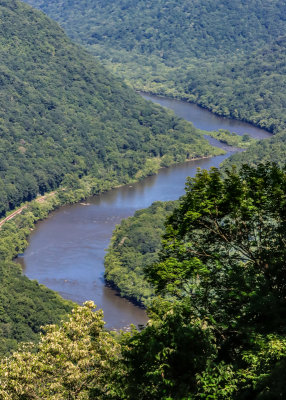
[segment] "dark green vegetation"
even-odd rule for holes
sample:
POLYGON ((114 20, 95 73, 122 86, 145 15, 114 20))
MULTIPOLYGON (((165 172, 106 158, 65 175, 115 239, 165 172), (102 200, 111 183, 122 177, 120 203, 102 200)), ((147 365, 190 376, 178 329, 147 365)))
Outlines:
MULTIPOLYGON (((150 372, 157 378, 162 374, 160 391, 150 397, 161 399, 163 392, 175 398, 209 398, 268 399, 284 398, 286 394, 284 385, 285 375, 282 371, 285 366, 285 332, 286 302, 285 270, 286 252, 285 247, 286 173, 275 165, 267 164, 252 168, 245 165, 238 174, 235 170, 229 171, 224 179, 218 170, 202 171, 187 182, 186 195, 181 199, 180 204, 168 221, 159 263, 149 268, 148 275, 158 294, 173 294, 177 299, 166 314, 167 303, 162 300, 161 309, 157 306, 157 325, 145 329, 141 335, 134 338, 134 345, 131 354, 138 359, 131 361, 132 371, 135 375, 142 383, 146 394, 150 372), (160 341, 165 340, 167 333, 172 338, 170 346, 167 340, 162 348, 160 341), (182 368, 179 372, 173 365, 178 365, 182 368), (156 336, 155 343, 149 339, 156 336), (144 358, 138 362, 139 354, 144 358)), ((150 394, 152 390, 152 379, 149 386, 150 394)))
POLYGON ((103 40, 109 48, 115 49, 115 45, 120 49, 146 55, 155 54, 165 62, 173 60, 179 55, 183 57, 201 56, 203 49, 207 56, 214 56, 242 51, 252 50, 286 32, 285 23, 285 4, 277 0, 264 2, 259 0, 244 1, 238 0, 231 2, 223 1, 195 0, 191 2, 171 0, 146 1, 140 0, 119 0, 113 1, 105 0, 64 0, 60 2, 53 0, 28 0, 34 7, 38 7, 65 26, 69 35, 78 40, 89 45, 104 45, 103 40))
MULTIPOLYGON (((268 43, 254 51, 235 58, 231 57, 228 61, 222 62, 206 63, 202 69, 196 68, 193 73, 191 70, 179 85, 183 85, 186 91, 194 101, 216 113, 251 122, 272 132, 277 133, 286 127, 285 109, 286 99, 285 83, 286 61, 286 37, 277 37, 272 43, 268 43)), ((265 2, 267 6, 271 3, 265 2)), ((286 15, 285 10, 282 16, 286 15)))
POLYGON ((86 196, 107 190, 116 185, 139 179, 147 175, 155 173, 160 166, 216 152, 191 125, 177 118, 171 113, 144 100, 103 68, 85 51, 72 43, 58 26, 43 14, 16 0, 0 0, 0 66, 1 70, 0 123, 0 216, 40 194, 62 186, 58 193, 43 205, 33 204, 24 210, 24 214, 5 224, 0 231, 1 306, 0 325, 1 342, 0 352, 4 353, 16 347, 16 342, 36 339, 41 326, 53 322, 58 322, 71 305, 49 290, 21 276, 19 268, 12 264, 12 259, 27 246, 26 240, 34 223, 47 216, 49 211, 65 203, 78 201, 86 196))
MULTIPOLYGON (((36 354, 27 350, 17 353, 9 360, 0 364, 1 394, 6 400, 17 399, 19 392, 26 399, 79 398, 84 399, 151 400, 213 399, 222 400, 276 400, 285 398, 286 334, 285 324, 286 312, 286 252, 285 241, 286 209, 286 168, 279 169, 276 164, 260 165, 254 168, 244 165, 238 172, 234 169, 228 170, 224 176, 215 168, 208 172, 203 170, 187 181, 186 192, 168 218, 158 261, 147 269, 147 278, 154 287, 156 295, 149 310, 150 321, 144 331, 118 335, 104 333, 101 313, 91 313, 93 305, 89 301, 85 308, 78 308, 62 327, 51 327, 43 338, 36 354)), ((151 212, 142 211, 140 216, 150 219, 151 212)), ((162 210, 162 203, 155 203, 153 209, 162 210)), ((128 225, 134 233, 135 223, 128 225)))
POLYGON ((57 188, 61 183, 65 186, 77 188, 79 178, 89 175, 92 181, 92 193, 98 193, 108 181, 112 187, 156 172, 166 155, 170 163, 208 154, 214 151, 192 126, 177 118, 171 113, 145 101, 103 68, 86 52, 71 42, 57 25, 41 13, 16 0, 8 1, 1 0, 0 5, 1 30, 0 49, 1 63, 0 136, 0 215, 17 206, 23 201, 34 199, 35 195, 57 188), (150 159, 157 160, 151 163, 150 159))
POLYGON ((62 299, 59 295, 34 281, 32 281, 22 275, 21 268, 11 262, 0 263, 0 284, 1 288, 0 297, 0 352, 1 356, 8 353, 17 348, 20 342, 35 341, 39 339, 38 333, 42 330, 41 327, 47 324, 58 323, 72 307, 72 304, 62 299))
POLYGON ((138 399, 273 399, 285 398, 286 331, 284 322, 286 309, 285 263, 286 259, 285 245, 286 173, 275 165, 252 167, 244 166, 239 173, 234 170, 227 172, 224 179, 218 170, 200 171, 196 177, 188 180, 185 195, 181 198, 178 206, 168 219, 158 262, 146 270, 158 296, 150 308, 151 323, 144 331, 132 337, 125 354, 128 370, 130 398, 136 394, 138 399), (172 302, 165 299, 172 295, 172 302))
POLYGON ((59 2, 55 0, 25 0, 30 4, 41 9, 61 24, 71 38, 84 45, 114 71, 131 83, 136 88, 154 93, 183 98, 200 104, 219 114, 249 121, 275 132, 286 126, 284 110, 286 98, 285 86, 285 64, 286 6, 283 0, 266 1, 258 0, 205 0, 195 1, 161 0, 137 1, 123 0, 66 0, 59 2))
POLYGON ((280 146, 281 141, 285 144, 286 66, 286 6, 283 0, 266 1, 258 0, 237 0, 233 1, 223 0, 181 1, 175 0, 143 1, 115 0, 97 1, 87 0, 83 1, 27 0, 30 4, 40 8, 61 24, 71 38, 82 44, 118 75, 125 78, 133 87, 152 93, 176 97, 200 104, 217 114, 251 122, 274 133, 281 132, 280 136, 272 140, 270 144, 259 144, 258 153, 254 147, 244 153, 237 154, 234 159, 237 164, 256 158, 260 161, 275 160, 285 161, 285 151, 280 146))
POLYGON ((6 222, 0 230, 0 256, 1 260, 0 265, 0 355, 6 354, 13 350, 17 349, 19 342, 36 341, 39 339, 39 332, 42 331, 41 327, 47 324, 58 323, 74 305, 72 302, 63 300, 59 295, 34 281, 29 280, 27 277, 23 276, 20 265, 13 263, 12 259, 24 251, 27 245, 27 239, 36 221, 47 217, 49 212, 61 204, 60 200, 55 196, 41 204, 33 202, 24 210, 21 215, 16 216, 13 220, 6 222))
POLYGON ((159 253, 161 246, 161 237, 164 232, 164 226, 166 218, 175 207, 175 202, 155 202, 149 208, 137 211, 134 216, 124 220, 115 228, 105 259, 105 277, 108 283, 112 284, 119 290, 121 295, 147 306, 154 295, 151 285, 146 280, 144 273, 144 268, 158 261, 159 253))

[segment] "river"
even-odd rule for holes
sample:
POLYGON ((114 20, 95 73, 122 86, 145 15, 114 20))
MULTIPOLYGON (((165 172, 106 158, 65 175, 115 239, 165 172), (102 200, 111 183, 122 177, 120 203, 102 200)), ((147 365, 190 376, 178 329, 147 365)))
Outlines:
MULTIPOLYGON (((105 286, 104 277, 104 255, 114 228, 124 218, 133 215, 136 210, 147 207, 155 201, 173 200, 179 198, 184 192, 184 185, 187 176, 194 176, 198 167, 207 169, 213 166, 218 167, 223 160, 236 150, 227 146, 223 146, 211 138, 212 143, 226 149, 227 153, 221 156, 193 161, 160 170, 158 175, 149 177, 138 183, 121 187, 91 198, 79 204, 63 207, 51 214, 48 219, 37 223, 29 241, 29 245, 24 254, 19 260, 22 264, 24 273, 31 279, 35 279, 50 288, 57 291, 65 298, 81 303, 87 300, 93 300, 98 307, 103 309, 107 328, 117 329, 127 327, 131 322, 136 325, 146 323, 147 319, 145 311, 135 306, 127 300, 120 298, 114 290, 105 286)), ((146 98, 174 110, 176 114, 194 123, 196 127, 206 130, 228 129, 239 134, 247 133, 253 137, 264 138, 271 136, 269 133, 245 123, 219 117, 195 105, 180 101, 142 94, 146 98)))

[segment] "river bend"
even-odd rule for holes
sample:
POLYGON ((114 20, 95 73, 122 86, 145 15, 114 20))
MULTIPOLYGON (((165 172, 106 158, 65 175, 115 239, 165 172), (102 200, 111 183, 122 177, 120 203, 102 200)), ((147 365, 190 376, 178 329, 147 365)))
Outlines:
MULTIPOLYGON (((212 165, 216 167, 235 150, 226 146, 218 145, 226 149, 227 153, 221 156, 193 161, 160 170, 158 175, 149 177, 138 183, 117 188, 76 205, 65 206, 54 212, 45 220, 37 223, 29 241, 29 246, 20 260, 25 274, 31 279, 35 279, 50 288, 58 292, 65 298, 81 303, 86 300, 93 300, 104 312, 104 318, 107 323, 107 327, 117 329, 127 327, 130 323, 143 324, 147 321, 145 312, 128 301, 119 297, 115 291, 105 286, 104 279, 104 258, 105 250, 108 246, 114 227, 124 218, 133 215, 136 210, 147 207, 155 201, 161 201, 178 199, 184 192, 184 185, 187 176, 194 176, 198 167, 209 169, 212 165)), ((196 127, 206 130, 228 129, 239 134, 247 133, 252 136, 260 138, 270 137, 269 133, 245 123, 219 117, 195 105, 176 100, 169 99, 143 94, 144 97, 174 110, 176 114, 194 123, 196 127)), ((211 143, 218 144, 218 142, 211 139, 211 143)))

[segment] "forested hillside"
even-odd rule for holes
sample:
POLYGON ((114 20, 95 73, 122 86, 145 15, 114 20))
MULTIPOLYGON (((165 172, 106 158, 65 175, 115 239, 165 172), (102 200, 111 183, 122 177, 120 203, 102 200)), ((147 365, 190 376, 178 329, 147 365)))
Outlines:
POLYGON ((253 50, 265 43, 270 42, 278 36, 286 32, 285 21, 286 6, 283 1, 237 0, 231 2, 224 0, 179 1, 175 0, 168 1, 164 0, 152 1, 134 0, 99 1, 87 0, 64 0, 60 2, 53 0, 28 0, 27 2, 49 14, 59 21, 73 38, 92 45, 102 44, 103 38, 109 47, 135 51, 142 54, 156 54, 164 59, 171 60, 184 55, 201 57, 204 50, 206 56, 213 55, 227 54, 243 50, 253 50), (165 53, 160 55, 161 50, 165 53))
POLYGON ((37 339, 42 325, 59 321, 72 306, 53 292, 22 276, 19 267, 12 264, 13 258, 24 251, 28 237, 36 221, 46 217, 49 211, 67 202, 75 202, 84 197, 156 172, 160 165, 165 165, 191 158, 216 152, 191 125, 177 118, 166 110, 147 102, 109 73, 94 60, 92 56, 70 41, 59 26, 42 13, 16 0, 0 0, 0 67, 1 71, 0 122, 0 216, 20 205, 24 201, 29 201, 37 196, 62 185, 61 189, 41 203, 35 203, 24 209, 23 214, 4 224, 0 229, 1 308, 0 313, 0 355, 16 348, 19 342, 37 339))
POLYGON ((0 358, 4 355, 9 354, 12 350, 16 350, 21 342, 33 342, 39 340, 39 333, 42 332, 42 327, 47 324, 58 323, 65 317, 67 312, 71 311, 73 304, 62 299, 58 294, 34 281, 29 280, 27 277, 23 276, 20 267, 10 262, 0 262, 0 358))
POLYGON ((93 54, 101 59, 112 70, 127 80, 136 88, 154 93, 180 97, 197 103, 219 114, 252 122, 271 131, 276 132, 285 126, 284 106, 286 101, 285 82, 285 64, 286 6, 284 1, 239 0, 231 1, 226 0, 178 1, 156 0, 142 1, 117 0, 97 1, 87 0, 83 1, 25 0, 31 4, 41 9, 61 24, 71 38, 82 44, 93 54))
POLYGON ((104 181, 109 181, 113 185, 124 183, 155 172, 166 154, 171 162, 182 161, 189 158, 210 154, 213 150, 203 138, 192 126, 177 118, 171 113, 144 100, 125 85, 113 77, 86 52, 72 43, 58 26, 41 13, 16 0, 6 1, 2 0, 0 4, 1 30, 0 46, 1 68, 0 163, 0 215, 37 195, 58 187, 66 176, 65 186, 77 185, 77 179, 89 174, 94 178, 94 192, 100 192, 100 184, 104 181), (153 158, 157 160, 151 165, 148 161, 153 158))
POLYGON ((181 81, 178 77, 177 85, 183 88, 196 102, 216 113, 221 114, 243 120, 248 120, 275 133, 286 127, 285 107, 286 101, 285 79, 286 67, 286 37, 276 39, 273 43, 268 44, 257 50, 247 54, 244 57, 234 60, 230 58, 227 63, 222 62, 206 64, 201 68, 194 69, 186 74, 181 81))
MULTIPOLYGON (((0 126, 0 217, 21 203, 53 189, 57 190, 39 201, 32 201, 23 208, 23 213, 0 227, 0 398, 7 400, 29 399, 176 400, 277 400, 286 398, 286 252, 285 241, 286 209, 285 126, 284 61, 286 5, 280 0, 233 0, 170 1, 92 0, 28 0, 53 14, 66 26, 73 38, 83 43, 112 69, 125 76, 134 86, 196 101, 218 113, 248 120, 278 133, 272 139, 250 145, 246 152, 234 156, 239 168, 201 170, 186 182, 186 193, 177 202, 155 203, 148 209, 140 211, 117 227, 107 257, 107 278, 125 295, 150 306, 148 324, 144 329, 127 332, 109 332, 105 330, 102 311, 96 312, 92 300, 71 310, 72 304, 36 282, 28 280, 11 260, 27 247, 27 239, 36 221, 46 218, 50 211, 66 203, 139 179, 175 162, 216 152, 195 128, 167 111, 144 100, 94 60, 90 54, 70 41, 56 23, 17 0, 0 0, 1 35, 0 40, 1 69, 0 126), (24 341, 30 341, 8 358, 3 357, 24 341), (258 166, 241 165, 241 160, 252 161, 258 166), (260 160, 270 160, 278 163, 259 164, 260 160)), ((227 132, 215 133, 227 140, 239 140, 227 132)))
POLYGON ((154 294, 152 287, 145 279, 144 271, 146 267, 158 261, 161 244, 161 238, 164 232, 164 226, 167 216, 171 213, 175 206, 176 202, 171 201, 167 202, 155 202, 148 208, 135 212, 134 216, 123 220, 114 230, 110 244, 105 257, 105 277, 108 283, 116 287, 119 291, 120 295, 136 301, 140 304, 145 306, 149 305, 154 294))
POLYGON ((285 163, 286 157, 286 132, 282 130, 282 132, 269 139, 260 141, 255 144, 251 146, 244 152, 237 153, 233 155, 223 162, 222 167, 225 168, 230 168, 232 165, 236 165, 238 167, 245 163, 252 165, 256 165, 261 162, 275 162, 282 167, 285 163))
MULTIPOLYGON (((143 330, 117 334, 103 331, 102 312, 94 312, 94 303, 88 302, 82 307, 77 307, 63 325, 47 327, 38 347, 26 347, 0 363, 0 395, 7 400, 22 398, 58 399, 147 400, 202 400, 274 400, 285 399, 286 331, 285 327, 286 293, 285 207, 286 189, 286 171, 271 163, 253 168, 246 165, 240 170, 231 169, 224 174, 214 168, 210 171, 200 170, 196 176, 187 180, 186 191, 167 220, 160 252, 156 262, 148 266, 145 277, 154 288, 156 295, 149 310, 150 321, 143 330)), ((145 230, 149 234, 151 216, 166 211, 161 203, 155 203, 149 210, 139 212, 136 217, 123 224, 126 243, 143 225, 144 217, 147 222, 145 230)), ((134 254, 145 246, 152 258, 153 249, 143 235, 139 244, 134 237, 134 254)), ((154 216, 154 232, 159 230, 154 216)), ((136 264, 136 257, 129 261, 136 264)))

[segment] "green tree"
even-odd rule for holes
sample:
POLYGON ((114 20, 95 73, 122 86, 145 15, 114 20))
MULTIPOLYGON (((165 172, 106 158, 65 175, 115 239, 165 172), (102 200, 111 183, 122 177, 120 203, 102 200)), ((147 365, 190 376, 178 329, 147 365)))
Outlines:
POLYGON ((95 305, 91 302, 86 302, 83 307, 77 307, 70 316, 68 321, 59 326, 51 325, 45 328, 46 332, 41 338, 40 345, 30 348, 23 347, 23 351, 15 352, 11 358, 3 360, 0 367, 0 397, 5 400, 32 399, 70 399, 115 399, 115 385, 113 381, 116 375, 115 366, 117 362, 120 347, 108 332, 103 329, 104 325, 102 311, 94 312, 95 305))
POLYGON ((207 322, 194 317, 187 305, 182 303, 171 304, 157 299, 153 309, 152 318, 146 328, 141 333, 136 333, 123 343, 123 354, 126 371, 126 394, 128 399, 148 400, 177 399, 183 399, 188 393, 195 392, 196 386, 196 375, 203 372, 207 366, 208 360, 213 359, 216 353, 215 335, 211 326, 207 322))
POLYGON ((281 372, 286 361, 285 352, 286 273, 285 268, 286 262, 285 235, 286 229, 286 172, 273 163, 253 168, 245 165, 241 170, 231 169, 224 174, 215 168, 210 171, 199 171, 195 178, 189 178, 186 187, 186 194, 181 198, 180 203, 168 220, 159 262, 147 269, 147 274, 159 295, 166 299, 156 300, 151 309, 151 323, 143 332, 131 338, 128 350, 125 354, 131 389, 137 380, 142 386, 142 391, 138 398, 179 399, 210 399, 281 398, 284 376, 281 372), (176 369, 177 375, 173 373, 177 365, 185 367, 176 369), (273 378, 275 385, 270 383, 273 378))
POLYGON ((285 298, 286 284, 285 261, 286 257, 285 238, 286 216, 286 178, 285 169, 280 169, 273 163, 254 168, 244 165, 240 171, 233 169, 227 171, 225 177, 216 169, 199 171, 196 177, 188 179, 186 187, 186 194, 181 200, 180 205, 169 219, 164 239, 160 262, 148 270, 148 274, 159 292, 168 292, 180 298, 191 295, 199 316, 203 315, 212 319, 224 331, 235 332, 238 327, 247 330, 257 330, 262 332, 283 331, 283 324, 286 314, 286 303, 285 298))

